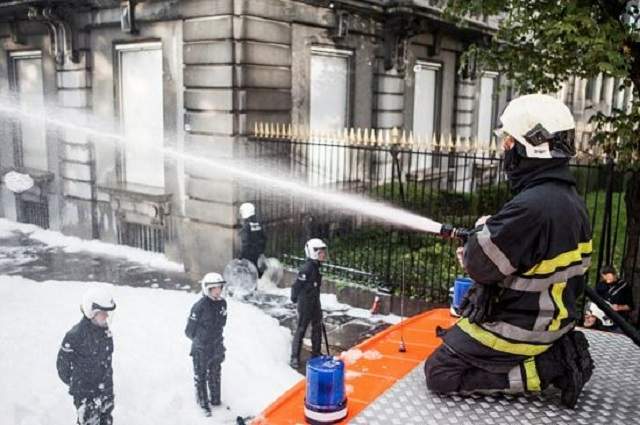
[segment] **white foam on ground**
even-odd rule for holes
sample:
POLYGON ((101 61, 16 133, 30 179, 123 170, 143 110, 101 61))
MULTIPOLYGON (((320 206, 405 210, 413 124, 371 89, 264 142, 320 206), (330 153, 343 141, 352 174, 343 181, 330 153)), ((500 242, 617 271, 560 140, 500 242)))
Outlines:
POLYGON ((31 239, 38 241, 48 246, 60 248, 69 253, 86 252, 95 254, 125 258, 128 260, 164 270, 180 272, 184 271, 184 266, 175 262, 169 261, 165 255, 146 251, 128 246, 112 244, 98 240, 86 240, 71 236, 68 236, 56 231, 46 230, 34 225, 14 222, 6 219, 0 218, 0 235, 3 234, 18 232, 25 234, 31 239))
POLYGON ((81 317, 79 303, 84 291, 92 286, 106 286, 113 292, 117 307, 112 326, 115 347, 113 360, 115 395, 114 423, 118 424, 157 425, 235 423, 235 416, 256 415, 302 377, 288 366, 291 341, 291 333, 254 306, 228 300, 228 323, 225 330, 226 359, 222 366, 222 399, 232 410, 216 409, 212 418, 203 418, 195 404, 191 359, 189 355, 190 341, 183 335, 190 307, 202 295, 167 290, 114 286, 102 283, 72 282, 36 282, 20 277, 0 276, 0 378, 0 414, 1 422, 14 425, 41 425, 75 423, 75 410, 65 385, 59 380, 56 370, 56 357, 62 337, 81 317))

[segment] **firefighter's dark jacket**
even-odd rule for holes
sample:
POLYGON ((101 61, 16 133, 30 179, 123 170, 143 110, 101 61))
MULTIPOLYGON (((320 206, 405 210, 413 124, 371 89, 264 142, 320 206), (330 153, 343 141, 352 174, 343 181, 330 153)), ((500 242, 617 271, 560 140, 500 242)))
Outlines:
POLYGON ((585 204, 576 192, 575 181, 569 171, 566 161, 544 161, 545 167, 534 168, 528 173, 521 173, 516 182, 519 192, 470 237, 465 247, 464 264, 467 272, 477 284, 498 286, 491 316, 484 323, 474 324, 463 318, 445 337, 445 343, 462 354, 487 358, 516 355, 525 358, 542 353, 556 340, 574 327, 577 317, 576 300, 584 290, 584 275, 589 266, 592 249, 590 224, 585 204))
POLYGON ((191 310, 185 331, 186 336, 192 340, 191 355, 196 351, 200 351, 203 355, 216 358, 221 362, 224 358, 223 331, 227 318, 227 304, 225 299, 213 300, 212 298, 203 295, 201 299, 195 303, 191 310))
POLYGON ((320 289, 322 281, 322 276, 320 272, 320 262, 315 260, 307 259, 300 269, 297 277, 291 289, 291 301, 303 306, 313 306, 317 303, 319 306, 320 302, 320 289))
POLYGON ((241 249, 240 258, 247 259, 255 264, 260 255, 265 252, 266 244, 266 237, 262 226, 258 221, 255 215, 245 220, 240 231, 241 245, 241 249))
POLYGON ((113 395, 113 373, 112 364, 113 340, 109 329, 95 325, 84 316, 81 321, 77 324, 65 335, 57 357, 57 370, 60 378, 69 388, 69 393, 76 397, 83 398, 102 395, 113 395))

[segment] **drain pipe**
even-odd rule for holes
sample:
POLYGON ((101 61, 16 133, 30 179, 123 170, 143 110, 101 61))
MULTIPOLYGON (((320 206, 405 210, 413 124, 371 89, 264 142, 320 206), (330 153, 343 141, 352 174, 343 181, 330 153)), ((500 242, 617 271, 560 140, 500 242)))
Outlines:
POLYGON ((73 63, 78 63, 79 61, 77 52, 73 49, 73 31, 70 24, 61 17, 57 13, 53 8, 49 7, 40 9, 35 7, 30 7, 27 15, 29 20, 34 21, 41 22, 46 25, 49 31, 49 35, 51 40, 51 52, 54 57, 57 64, 62 66, 68 60, 73 63))

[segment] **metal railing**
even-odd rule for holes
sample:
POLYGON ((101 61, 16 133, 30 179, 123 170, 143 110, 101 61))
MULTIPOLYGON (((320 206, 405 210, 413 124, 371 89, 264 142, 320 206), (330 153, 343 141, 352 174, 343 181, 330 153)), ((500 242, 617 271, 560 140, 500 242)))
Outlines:
POLYGON ((19 200, 18 213, 18 222, 33 224, 45 229, 49 229, 49 212, 48 203, 46 199, 39 201, 34 201, 21 199, 19 200))
POLYGON ((148 251, 163 253, 165 252, 165 246, 166 230, 165 226, 158 226, 121 221, 118 230, 118 243, 121 244, 138 248, 148 251))

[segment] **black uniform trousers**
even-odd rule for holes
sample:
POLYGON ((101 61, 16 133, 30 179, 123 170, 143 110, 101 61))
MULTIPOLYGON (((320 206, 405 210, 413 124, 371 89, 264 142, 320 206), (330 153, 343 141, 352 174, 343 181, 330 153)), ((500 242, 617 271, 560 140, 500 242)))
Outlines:
POLYGON ((209 403, 213 405, 219 405, 221 396, 221 362, 220 357, 209 355, 202 350, 194 350, 192 355, 194 370, 194 381, 196 389, 196 394, 198 402, 202 407, 207 406, 209 403), (208 397, 207 394, 207 387, 208 389, 208 397))
POLYGON ((299 359, 303 338, 310 323, 311 326, 312 357, 320 356, 321 352, 322 318, 322 312, 320 303, 318 298, 317 302, 298 302, 297 310, 298 314, 298 321, 293 340, 292 351, 292 358, 299 359))
MULTIPOLYGON (((501 371, 488 367, 484 368, 478 365, 474 365, 447 346, 443 343, 425 362, 424 369, 427 387, 432 391, 445 394, 458 393, 486 393, 511 392, 511 386, 508 370, 501 371)), ((513 367, 518 367, 517 360, 514 359, 513 367)))
POLYGON ((85 397, 80 397, 74 396, 74 404, 77 411, 77 425, 110 425, 113 423, 112 412, 114 408, 114 396, 111 394, 101 394, 101 395, 85 397))

